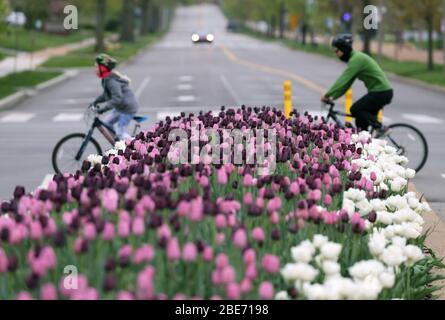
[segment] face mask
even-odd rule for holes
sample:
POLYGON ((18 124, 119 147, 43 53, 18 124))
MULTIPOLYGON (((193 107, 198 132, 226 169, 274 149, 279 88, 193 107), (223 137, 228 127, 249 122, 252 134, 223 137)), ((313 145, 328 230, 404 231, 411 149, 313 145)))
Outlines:
POLYGON ((348 62, 350 60, 352 53, 352 51, 348 51, 350 52, 344 52, 343 56, 339 58, 341 59, 340 60, 344 62, 348 62))
POLYGON ((96 68, 96 73, 99 78, 103 79, 108 77, 111 73, 111 71, 109 69, 102 65, 98 65, 96 68))

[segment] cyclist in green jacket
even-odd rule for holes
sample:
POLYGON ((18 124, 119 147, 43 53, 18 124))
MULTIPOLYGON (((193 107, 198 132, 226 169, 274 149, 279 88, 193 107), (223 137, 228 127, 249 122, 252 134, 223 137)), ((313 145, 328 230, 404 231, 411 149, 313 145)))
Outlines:
POLYGON ((385 74, 376 61, 369 56, 361 52, 353 50, 353 40, 351 34, 340 34, 333 39, 332 45, 338 58, 349 65, 331 88, 322 98, 322 102, 327 102, 338 99, 345 94, 357 78, 363 81, 368 91, 366 95, 354 103, 351 109, 351 113, 356 119, 356 126, 361 130, 368 130, 370 125, 374 127, 381 127, 378 121, 378 112, 391 102, 393 97, 393 90, 385 74))

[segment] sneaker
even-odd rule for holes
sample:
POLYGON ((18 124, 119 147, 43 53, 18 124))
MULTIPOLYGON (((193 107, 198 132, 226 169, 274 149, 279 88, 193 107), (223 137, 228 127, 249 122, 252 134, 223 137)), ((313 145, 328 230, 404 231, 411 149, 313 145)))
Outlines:
POLYGON ((387 136, 390 130, 391 129, 387 126, 383 126, 383 124, 379 129, 375 129, 374 132, 374 137, 375 139, 379 139, 383 138, 387 136))

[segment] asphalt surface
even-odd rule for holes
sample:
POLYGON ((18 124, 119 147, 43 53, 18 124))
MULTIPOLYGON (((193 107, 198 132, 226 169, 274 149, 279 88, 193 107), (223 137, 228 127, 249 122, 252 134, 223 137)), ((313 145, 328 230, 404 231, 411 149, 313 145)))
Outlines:
MULTIPOLYGON (((283 80, 292 80, 293 106, 302 111, 320 112, 319 98, 322 92, 332 84, 345 67, 342 62, 291 50, 277 43, 263 42, 243 35, 226 32, 227 21, 216 6, 203 5, 185 8, 179 8, 169 33, 131 63, 122 67, 120 71, 130 76, 133 81, 133 87, 139 98, 141 107, 140 114, 148 116, 150 120, 142 126, 143 130, 168 115, 175 115, 182 111, 191 112, 217 110, 222 106, 239 106, 243 104, 251 106, 269 105, 283 108, 283 80), (213 32, 216 38, 213 44, 192 45, 191 34, 198 31, 213 32)), ((86 132, 87 126, 82 116, 87 106, 101 91, 100 83, 92 69, 82 71, 78 76, 35 96, 8 110, 0 112, 0 199, 9 199, 16 185, 23 185, 30 191, 41 185, 53 172, 50 159, 53 147, 63 136, 75 132, 86 132)), ((393 81, 395 92, 394 102, 385 111, 385 122, 406 122, 418 127, 426 136, 430 149, 430 156, 427 164, 414 180, 416 187, 431 203, 445 203, 445 152, 444 145, 445 129, 444 94, 393 81)), ((355 100, 366 92, 362 84, 356 84, 353 88, 355 100)), ((110 146, 96 133, 97 137, 105 150, 110 146)))

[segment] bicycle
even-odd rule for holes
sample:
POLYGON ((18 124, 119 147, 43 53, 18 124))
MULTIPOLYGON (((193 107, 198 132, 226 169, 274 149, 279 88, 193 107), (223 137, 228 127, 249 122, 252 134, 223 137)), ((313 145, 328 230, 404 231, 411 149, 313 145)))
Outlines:
MULTIPOLYGON (((60 140, 56 145, 52 154, 52 162, 53 168, 56 173, 73 172, 70 170, 80 170, 84 160, 91 154, 103 155, 102 149, 99 143, 93 136, 95 129, 98 129, 99 131, 111 145, 113 147, 119 140, 114 129, 106 124, 100 119, 96 108, 88 108, 84 117, 87 123, 92 122, 90 129, 87 133, 75 133, 68 135, 60 140)), ((133 120, 136 124, 133 131, 133 135, 134 137, 140 128, 142 123, 148 120, 148 117, 134 116, 133 120)))
MULTIPOLYGON (((412 125, 404 123, 396 123, 388 126, 383 129, 379 126, 373 126, 371 133, 375 138, 387 140, 391 145, 397 149, 399 155, 406 156, 409 160, 411 165, 410 166, 418 172, 424 167, 428 158, 429 149, 427 141, 422 132, 412 125), (413 142, 411 145, 409 141, 413 142)), ((334 110, 335 104, 333 101, 322 104, 322 111, 328 111, 326 118, 327 121, 332 120, 336 122, 340 127, 345 125, 339 119, 339 117, 347 117, 356 118, 352 115, 344 112, 334 110), (325 106, 329 106, 328 110, 325 106)))

